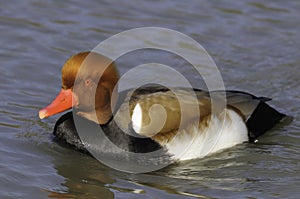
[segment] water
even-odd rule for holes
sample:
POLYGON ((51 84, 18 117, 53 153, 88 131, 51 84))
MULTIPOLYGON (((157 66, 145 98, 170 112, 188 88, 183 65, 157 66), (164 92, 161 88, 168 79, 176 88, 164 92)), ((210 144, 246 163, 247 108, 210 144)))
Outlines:
POLYGON ((169 1, 165 0, 148 2, 131 0, 115 3, 108 1, 29 1, 18 1, 0 1, 0 27, 1 31, 0 104, 0 198, 295 198, 299 198, 300 172, 299 162, 300 156, 300 112, 299 108, 300 94, 299 80, 300 74, 299 66, 300 26, 300 2, 296 0, 284 1, 254 0, 238 1, 169 1), (60 74, 61 66, 68 57, 80 51, 90 50, 100 42, 112 35, 125 30, 144 26, 156 26, 174 29, 190 36, 203 45, 213 58, 222 73, 226 88, 248 91, 254 94, 273 98, 271 104, 280 110, 294 117, 294 121, 287 126, 279 126, 262 137, 258 144, 243 144, 206 158, 174 165, 156 172, 144 174, 126 174, 106 167, 90 157, 72 150, 53 142, 51 132, 58 116, 42 121, 37 118, 37 111, 51 101, 60 89, 60 74))

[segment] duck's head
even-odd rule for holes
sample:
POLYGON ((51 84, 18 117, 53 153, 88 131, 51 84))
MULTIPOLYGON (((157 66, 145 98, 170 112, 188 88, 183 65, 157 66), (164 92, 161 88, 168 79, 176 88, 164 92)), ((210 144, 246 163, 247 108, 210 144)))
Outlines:
POLYGON ((60 92, 50 105, 39 111, 39 117, 42 119, 70 109, 73 107, 77 114, 88 119, 100 124, 104 124, 111 118, 113 109, 117 99, 117 83, 119 79, 118 72, 113 61, 102 55, 92 52, 82 52, 73 56, 67 60, 62 69, 62 88, 60 92))

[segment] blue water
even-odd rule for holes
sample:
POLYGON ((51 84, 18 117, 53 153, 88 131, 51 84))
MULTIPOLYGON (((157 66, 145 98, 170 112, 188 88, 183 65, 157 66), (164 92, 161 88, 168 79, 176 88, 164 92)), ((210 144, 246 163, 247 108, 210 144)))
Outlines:
MULTIPOLYGON (((115 2, 90 0, 86 1, 71 0, 67 1, 21 1, 0 1, 0 17, 1 43, 0 54, 1 60, 0 75, 0 198, 298 198, 300 182, 300 121, 300 89, 299 85, 300 45, 300 2, 296 0, 284 1, 259 0, 234 1, 176 1, 139 1, 135 0, 115 2), (281 125, 264 135, 257 144, 243 144, 212 156, 171 166, 159 171, 145 174, 127 174, 108 168, 89 156, 82 154, 53 142, 52 129, 59 115, 42 121, 37 116, 38 110, 48 104, 59 91, 61 86, 60 71, 64 61, 74 53, 93 49, 97 44, 111 36, 125 30, 145 26, 155 26, 173 29, 189 36, 201 43, 215 61, 222 75, 226 88, 242 90, 261 96, 273 98, 271 105, 294 117, 293 122, 287 126, 281 125)), ((128 66, 119 66, 121 72, 128 66)))

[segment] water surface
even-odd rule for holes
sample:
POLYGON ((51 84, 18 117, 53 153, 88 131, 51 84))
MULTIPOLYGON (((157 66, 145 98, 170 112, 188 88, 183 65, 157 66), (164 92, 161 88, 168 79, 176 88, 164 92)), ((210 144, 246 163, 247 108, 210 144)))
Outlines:
MULTIPOLYGON (((48 1, 0 1, 0 28, 1 32, 0 103, 0 198, 299 198, 300 170, 299 164, 300 152, 300 89, 299 84, 300 70, 300 25, 300 2, 296 0, 284 1, 259 0, 234 1, 170 1, 166 0, 154 1, 141 1, 133 0, 114 3, 110 1, 60 1, 56 0, 48 1), (256 95, 273 98, 271 105, 294 117, 294 121, 287 126, 278 126, 262 137, 257 144, 243 144, 209 157, 170 166, 160 171, 144 174, 130 174, 119 172, 104 166, 91 157, 77 152, 60 145, 53 141, 52 130, 58 115, 41 122, 37 116, 38 110, 50 102, 60 89, 60 70, 65 60, 73 54, 82 51, 90 50, 106 38, 125 30, 145 26, 155 26, 174 29, 188 35, 203 45, 216 62, 222 75, 227 89, 236 89, 250 92, 256 95)), ((130 64, 136 62, 131 55, 119 70, 124 71, 130 64)))

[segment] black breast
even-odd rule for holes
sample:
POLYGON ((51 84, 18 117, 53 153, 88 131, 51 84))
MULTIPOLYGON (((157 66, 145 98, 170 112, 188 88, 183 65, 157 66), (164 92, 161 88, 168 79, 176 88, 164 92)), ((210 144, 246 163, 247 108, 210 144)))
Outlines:
POLYGON ((62 143, 66 144, 79 151, 88 153, 88 152, 85 148, 80 138, 77 133, 73 118, 73 116, 72 112, 68 112, 59 118, 59 119, 56 123, 54 128, 53 133, 55 136, 55 140, 61 143, 62 143))
MULTIPOLYGON (((126 151, 138 153, 146 153, 155 151, 160 149, 162 147, 158 143, 149 138, 142 138, 133 135, 135 134, 129 124, 130 135, 123 132, 118 126, 112 118, 108 123, 104 125, 100 125, 107 138, 115 145, 120 148, 126 151)), ((77 132, 76 127, 74 123, 74 119, 72 112, 68 112, 59 119, 56 123, 53 133, 58 141, 62 142, 67 144, 73 148, 79 151, 88 153, 77 132)), ((84 131, 88 134, 92 134, 95 135, 95 131, 99 130, 99 125, 93 122, 76 115, 73 115, 76 117, 75 120, 76 122, 80 123, 80 127, 81 131, 80 132, 84 131)), ((98 147, 101 148, 101 146, 98 147)))

